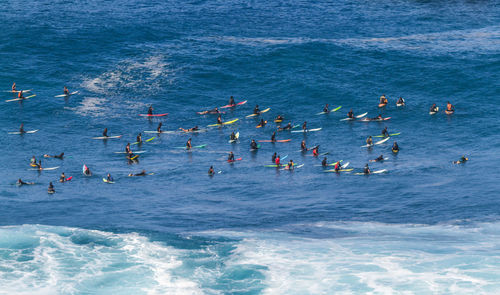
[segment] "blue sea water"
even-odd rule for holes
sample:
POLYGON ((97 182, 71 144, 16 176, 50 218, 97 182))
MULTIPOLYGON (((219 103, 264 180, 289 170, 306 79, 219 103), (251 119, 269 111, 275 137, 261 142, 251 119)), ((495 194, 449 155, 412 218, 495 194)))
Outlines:
MULTIPOLYGON (((11 1, 4 1, 0 16, 0 90, 8 91, 15 80, 19 89, 32 89, 37 96, 23 103, 1 102, 0 222, 0 294, 498 294, 500 290, 500 210, 498 174, 500 136, 497 122, 500 96, 500 8, 497 1, 82 1, 11 1), (197 134, 164 134, 138 148, 145 150, 138 164, 129 165, 122 155, 114 154, 144 130, 154 130, 160 121, 165 131, 214 124, 215 115, 199 116, 196 112, 227 104, 230 95, 249 102, 222 115, 224 120, 239 118, 239 123, 197 134), (271 122, 279 113, 295 125, 307 121, 309 128, 322 127, 322 131, 305 134, 280 132, 277 139, 292 139, 291 143, 263 143, 259 152, 249 152, 250 139, 269 139, 276 126, 273 122, 257 130, 258 118, 246 119, 256 105, 272 109, 261 117, 271 122), (381 154, 390 159, 382 163, 370 163, 372 170, 387 169, 385 174, 366 176, 324 173, 318 158, 298 152, 303 138, 309 146, 319 145, 330 161, 343 160, 357 170, 381 154), (274 151, 305 166, 292 172, 266 168, 274 151), (368 135, 378 135, 384 127, 402 134, 370 150, 361 147, 368 135), (61 166, 56 171, 28 171, 29 158, 65 152, 66 159, 42 159, 44 166, 61 166), (392 118, 384 123, 340 122, 351 107, 355 113, 392 118), (443 109, 448 100, 456 106, 455 115, 427 114, 432 102, 443 109), (157 113, 170 113, 166 118, 149 120, 138 116, 152 104, 157 113), (194 145, 207 144, 206 148, 188 152, 177 149, 191 136, 194 145), (110 135, 124 135, 118 140, 92 140, 107 127, 110 135), (26 130, 41 129, 36 134, 8 135, 24 122, 26 130), (54 98, 66 86, 81 93, 69 98, 54 98), (319 116, 325 103, 343 108, 333 114, 319 116), (230 165, 225 160, 230 150, 243 161, 230 165), (378 99, 383 93, 389 97, 389 106, 379 110, 378 99), (227 142, 232 131, 240 131, 240 141, 234 145, 227 142), (81 170, 84 163, 93 171, 94 177, 83 178, 81 170), (143 169, 156 174, 145 177, 126 177, 143 169), (463 153, 471 159, 464 165, 452 165, 463 153), (61 171, 74 179, 67 183, 57 183, 61 171), (394 101, 403 95, 408 106, 397 109, 394 101), (31 186, 15 186, 17 178, 37 183, 31 186), (111 172, 117 183, 105 184, 101 179, 111 172), (396 140, 402 150, 394 156, 389 147, 396 140), (47 195, 48 182, 54 181, 56 194, 47 195), (208 178, 207 171, 211 165, 220 173, 208 178)), ((13 95, 3 91, 5 101, 13 95)))

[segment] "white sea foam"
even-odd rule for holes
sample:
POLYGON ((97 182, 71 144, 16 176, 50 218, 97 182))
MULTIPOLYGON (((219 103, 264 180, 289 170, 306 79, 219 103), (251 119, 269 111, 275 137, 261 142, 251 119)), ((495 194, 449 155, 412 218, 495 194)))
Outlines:
POLYGON ((472 228, 447 225, 426 226, 422 225, 393 225, 373 223, 319 223, 312 225, 301 225, 301 227, 324 231, 331 231, 331 238, 302 238, 281 232, 238 233, 234 232, 211 232, 220 235, 243 239, 237 245, 226 265, 235 267, 247 265, 265 267, 264 272, 266 276, 264 294, 437 294, 441 293, 460 294, 498 294, 500 290, 500 257, 498 250, 500 246, 500 224, 488 224, 472 228))
POLYGON ((167 84, 172 82, 174 72, 171 68, 166 56, 162 55, 156 55, 140 60, 124 60, 111 69, 95 77, 91 77, 84 79, 81 86, 87 90, 97 94, 106 95, 137 91, 137 92, 150 94, 154 93, 167 84))
POLYGON ((182 251, 149 240, 136 234, 117 234, 79 229, 31 225, 0 228, 0 294, 158 294, 203 294, 196 283, 173 274, 174 270, 182 266, 182 261, 178 259, 182 251))
POLYGON ((477 53, 496 53, 500 48, 500 26, 491 26, 479 29, 457 30, 430 33, 414 34, 405 36, 385 37, 349 38, 342 39, 334 38, 283 37, 241 37, 229 36, 202 38, 199 40, 229 42, 252 46, 297 45, 311 43, 326 43, 344 46, 357 47, 367 49, 382 49, 408 51, 430 54, 439 54, 462 53, 470 52, 477 53))

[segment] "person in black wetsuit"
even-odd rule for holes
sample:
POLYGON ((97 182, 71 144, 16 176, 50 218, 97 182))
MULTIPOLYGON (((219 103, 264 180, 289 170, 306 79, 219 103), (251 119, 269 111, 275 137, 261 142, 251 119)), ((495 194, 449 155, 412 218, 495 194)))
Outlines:
POLYGON ((263 120, 265 119, 261 119, 261 120, 257 126, 258 127, 264 127, 267 123, 268 122, 263 120))
POLYGON ((390 136, 388 132, 387 127, 386 127, 382 130, 381 135, 383 135, 385 137, 389 137, 390 136))
POLYGON ((431 106, 430 111, 430 112, 437 113, 438 112, 438 108, 435 103, 431 106))
POLYGON ((234 99, 233 96, 230 96, 229 102, 228 105, 232 105, 231 106, 236 104, 234 99))
POLYGON ((327 166, 327 157, 324 157, 323 161, 322 159, 322 166, 325 167, 327 166))
POLYGON ((136 142, 139 143, 139 144, 143 142, 142 140, 142 136, 141 133, 139 133, 136 138, 136 142))
POLYGON ((230 136, 230 140, 236 141, 234 140, 238 139, 236 138, 236 134, 233 132, 235 131, 233 131, 230 136))
POLYGON ((307 130, 307 121, 304 121, 303 126, 302 124, 302 128, 304 131, 307 130))
POLYGON ((23 122, 20 126, 19 132, 22 134, 27 132, 24 130, 24 125, 23 122))
POLYGON ((60 177, 59 182, 61 182, 61 183, 66 181, 66 177, 64 172, 63 172, 60 177))
POLYGON ((399 147, 397 143, 398 142, 394 142, 392 147, 392 151, 395 153, 399 152, 399 147))
POLYGON ((323 109, 324 114, 325 113, 329 113, 329 104, 326 104, 324 108, 323 109))
POLYGON ((148 115, 151 115, 149 116, 153 115, 153 108, 151 104, 148 109, 148 115))
POLYGON ((51 181, 49 184, 48 191, 48 193, 53 194, 51 193, 55 193, 55 190, 53 185, 51 181))
POLYGON ((372 146, 373 145, 373 141, 372 136, 370 136, 366 139, 366 143, 368 146, 372 146))
POLYGON ((106 178, 108 182, 113 182, 114 180, 110 173, 108 173, 107 176, 107 178, 106 178))
POLYGON ((85 169, 83 173, 83 174, 87 176, 91 176, 92 174, 89 168, 85 165, 85 169))
POLYGON ((383 155, 380 155, 380 156, 372 161, 376 162, 383 161, 384 159, 383 155))
POLYGON ((25 182, 20 179, 22 178, 19 178, 16 183, 18 185, 22 185, 29 184, 25 182))
POLYGON ((214 166, 210 166, 209 170, 208 171, 208 175, 211 176, 215 174, 213 167, 214 166))
POLYGON ((253 138, 250 145, 252 151, 253 150, 257 150, 258 148, 258 146, 254 139, 253 138))
POLYGON ((363 173, 366 174, 370 174, 371 172, 369 167, 367 163, 364 168, 364 169, 363 173))
POLYGON ((220 113, 217 118, 217 124, 222 124, 223 123, 222 120, 220 113))
POLYGON ((401 97, 400 96, 397 102, 397 104, 401 105, 405 105, 405 100, 401 97))
POLYGON ((290 122, 284 127, 282 127, 278 128, 278 131, 289 130, 293 129, 292 128, 292 126, 290 122))
POLYGON ((192 140, 190 137, 186 143, 186 149, 188 149, 188 150, 192 148, 191 140, 192 140))
POLYGON ((127 175, 129 176, 145 176, 147 175, 146 170, 143 169, 140 173, 132 174, 127 175))
POLYGON ((272 161, 274 164, 277 157, 277 153, 275 151, 274 154, 272 156, 272 161))
POLYGON ((234 155, 232 151, 230 152, 229 153, 228 158, 228 162, 233 162, 234 160, 234 155))
POLYGON ((302 151, 306 151, 309 149, 306 147, 306 143, 305 140, 302 140, 301 145, 301 149, 302 151))
POLYGON ((107 133, 109 131, 107 130, 109 129, 105 128, 102 134, 104 138, 105 137, 109 137, 107 133))
POLYGON ((259 113, 260 115, 260 110, 258 105, 256 105, 253 111, 253 113, 258 115, 259 113))
POLYGON ((347 115, 348 115, 348 118, 353 119, 355 119, 354 114, 351 108, 350 110, 347 115))
POLYGON ((271 137, 271 142, 276 142, 276 132, 273 132, 272 136, 271 137))
POLYGON ((161 126, 162 128, 162 122, 159 122, 158 126, 157 127, 157 131, 156 129, 157 133, 162 133, 161 126))

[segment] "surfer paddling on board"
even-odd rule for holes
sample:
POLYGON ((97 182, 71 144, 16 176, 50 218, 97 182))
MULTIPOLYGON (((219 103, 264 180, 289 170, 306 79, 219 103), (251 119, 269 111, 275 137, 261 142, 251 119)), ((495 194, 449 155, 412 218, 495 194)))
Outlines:
POLYGON ((148 115, 151 116, 153 115, 153 108, 151 104, 148 109, 148 115))
POLYGON ((192 148, 191 139, 190 137, 186 143, 186 149, 188 149, 188 150, 192 148))
POLYGON ((349 117, 347 118, 354 119, 355 119, 354 114, 351 108, 347 115, 349 117))
POLYGON ((366 164, 363 171, 364 174, 370 174, 371 172, 371 171, 368 164, 366 164))
POLYGON ((230 96, 229 103, 227 104, 231 106, 235 105, 235 101, 233 97, 234 96, 230 96))
POLYGON ((67 95, 71 94, 70 93, 67 87, 65 86, 64 85, 63 94, 67 95))
POLYGON ((329 104, 326 104, 323 109, 324 114, 325 113, 329 113, 329 104))

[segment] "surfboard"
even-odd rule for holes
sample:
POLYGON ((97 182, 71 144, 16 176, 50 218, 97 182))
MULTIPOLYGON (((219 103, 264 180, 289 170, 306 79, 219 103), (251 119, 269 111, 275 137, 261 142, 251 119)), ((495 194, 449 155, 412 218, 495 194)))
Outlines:
POLYGON ((30 131, 25 131, 24 133, 18 132, 8 132, 8 134, 22 134, 26 133, 29 134, 35 133, 40 130, 32 130, 30 131))
POLYGON ((314 129, 298 130, 293 130, 290 132, 295 133, 304 133, 318 131, 322 129, 323 128, 314 128, 314 129))
POLYGON ((18 98, 6 100, 6 102, 21 101, 37 96, 34 94, 23 98, 18 98))
MULTIPOLYGON (((134 151, 131 153, 136 154, 141 154, 147 152, 145 151, 134 151)), ((124 151, 120 152, 113 152, 116 154, 128 154, 124 151)))
POLYGON ((213 124, 207 125, 207 127, 211 127, 220 126, 232 124, 238 121, 239 119, 237 118, 226 122, 224 122, 221 124, 213 124))
POLYGON ((147 114, 139 114, 139 116, 146 117, 160 117, 168 115, 168 113, 163 113, 165 114, 151 114, 153 115, 147 114))
POLYGON ((99 137, 94 137, 91 139, 99 139, 103 140, 110 139, 115 139, 120 138, 123 136, 121 135, 117 136, 111 136, 103 137, 105 136, 99 137))
POLYGON ((391 138, 389 137, 386 138, 381 140, 374 143, 374 145, 378 145, 383 143, 389 140, 391 138))
MULTIPOLYGON (((207 144, 203 144, 203 145, 192 146, 191 149, 196 148, 204 148, 208 145, 207 144)), ((187 149, 187 147, 185 146, 183 147, 173 147, 176 149, 187 149)))
POLYGON ((388 104, 386 103, 379 103, 378 106, 380 108, 384 107, 388 104))
POLYGON ((267 123, 267 121, 264 121, 264 125, 259 124, 259 125, 256 126, 256 128, 260 128, 264 127, 267 123))
POLYGON ((268 109, 265 109, 261 111, 257 114, 255 114, 247 115, 246 118, 248 118, 260 115, 260 114, 268 112, 270 109, 271 108, 266 108, 268 109))
POLYGON ((342 169, 344 168, 340 169, 337 171, 335 171, 335 169, 326 170, 323 172, 329 172, 327 173, 336 172, 350 172, 354 170, 353 168, 347 169, 342 169))
POLYGON ((149 142, 156 138, 157 137, 152 137, 146 140, 141 141, 143 142, 136 142, 130 144, 132 145, 136 145, 142 143, 149 142))
POLYGON ((46 171, 58 169, 61 166, 57 166, 55 167, 50 167, 44 168, 42 167, 41 169, 37 168, 31 168, 27 170, 30 170, 35 171, 48 170, 46 171))
POLYGON ((64 94, 53 96, 57 98, 62 97, 68 97, 72 95, 78 94, 79 92, 80 91, 76 91, 72 92, 68 94, 64 94))
POLYGON ((106 178, 102 178, 103 182, 111 184, 116 183, 112 181, 108 181, 106 178))
POLYGON ((383 170, 372 171, 372 172, 368 174, 362 173, 354 173, 354 175, 365 175, 378 174, 387 172, 387 170, 385 169, 381 169, 383 170))
POLYGON ((228 163, 233 163, 237 161, 241 161, 243 159, 241 157, 233 160, 227 160, 228 163))
POLYGON ((429 114, 432 115, 436 114, 439 110, 439 107, 436 107, 436 111, 432 112, 434 111, 430 111, 429 114))
MULTIPOLYGON (((281 142, 279 143, 289 142, 292 140, 290 139, 286 139, 282 140, 276 140, 273 142, 281 142)), ((258 140, 258 142, 272 142, 274 141, 268 140, 258 140)))
POLYGON ((235 104, 229 105, 230 104, 223 106, 219 107, 221 108, 228 108, 237 106, 242 105, 248 102, 247 101, 246 99, 245 101, 239 102, 235 104))
MULTIPOLYGON (((402 133, 400 132, 397 133, 389 134, 389 137, 394 136, 400 135, 402 133)), ((372 136, 375 137, 379 138, 382 137, 386 137, 383 135, 375 135, 377 136, 372 136)))

